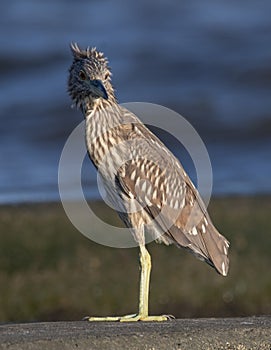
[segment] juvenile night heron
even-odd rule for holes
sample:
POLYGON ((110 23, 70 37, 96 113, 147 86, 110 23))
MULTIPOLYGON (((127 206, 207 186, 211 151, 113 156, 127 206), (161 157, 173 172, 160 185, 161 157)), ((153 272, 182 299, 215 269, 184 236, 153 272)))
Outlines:
POLYGON ((82 50, 75 44, 71 44, 73 62, 69 70, 68 91, 73 101, 83 112, 86 123, 86 143, 89 156, 103 179, 106 192, 114 205, 121 219, 130 230, 140 249, 140 269, 139 309, 137 314, 112 317, 90 317, 88 321, 166 321, 170 316, 149 316, 148 308, 149 285, 151 265, 151 258, 145 246, 145 229, 149 230, 155 240, 169 245, 173 243, 178 247, 182 247, 190 251, 198 258, 208 263, 219 273, 226 277, 229 268, 228 251, 229 243, 216 229, 212 223, 199 194, 180 163, 159 139, 132 113, 118 105, 111 82, 111 74, 107 60, 102 53, 98 52, 95 48, 82 50))

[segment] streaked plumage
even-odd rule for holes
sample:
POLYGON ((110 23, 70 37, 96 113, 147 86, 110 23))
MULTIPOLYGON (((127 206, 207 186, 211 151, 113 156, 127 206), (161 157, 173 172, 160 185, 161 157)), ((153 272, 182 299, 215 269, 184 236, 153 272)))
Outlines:
POLYGON ((144 247, 144 228, 150 232, 157 241, 167 244, 173 243, 188 250, 200 259, 205 261, 223 275, 227 275, 229 265, 228 254, 229 243, 215 228, 197 191, 180 163, 159 139, 132 113, 117 103, 111 83, 111 75, 107 60, 103 54, 94 49, 80 50, 77 44, 71 46, 74 59, 70 72, 68 88, 71 97, 77 106, 83 111, 86 121, 86 143, 90 158, 102 176, 107 193, 119 213, 120 217, 129 228, 140 247, 144 247))

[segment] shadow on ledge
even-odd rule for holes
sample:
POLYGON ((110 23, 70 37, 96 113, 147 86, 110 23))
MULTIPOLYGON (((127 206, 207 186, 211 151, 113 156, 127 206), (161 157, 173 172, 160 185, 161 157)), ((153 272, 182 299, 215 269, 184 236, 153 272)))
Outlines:
POLYGON ((146 323, 142 322, 132 323, 114 323, 110 322, 96 323, 89 323, 85 321, 71 322, 59 322, 16 324, 6 324, 0 326, 0 349, 48 349, 52 350, 73 349, 139 349, 154 350, 158 349, 201 350, 209 349, 215 350, 219 349, 236 350, 256 349, 271 350, 271 317, 260 317, 215 319, 181 319, 160 323, 146 323))

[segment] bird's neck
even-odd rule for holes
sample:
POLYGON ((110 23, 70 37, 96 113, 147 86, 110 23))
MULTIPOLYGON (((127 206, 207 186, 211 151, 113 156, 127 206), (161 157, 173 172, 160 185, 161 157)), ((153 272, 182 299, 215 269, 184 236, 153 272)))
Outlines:
POLYGON ((94 165, 98 168, 104 156, 111 146, 112 146, 113 138, 110 136, 113 130, 118 127, 122 124, 121 119, 120 107, 117 102, 110 99, 106 100, 102 99, 97 99, 93 105, 93 108, 85 113, 86 127, 85 131, 86 143, 89 155, 94 165))
POLYGON ((121 123, 121 114, 119 110, 120 108, 114 96, 107 95, 110 97, 106 100, 101 98, 94 100, 91 106, 89 105, 87 109, 84 113, 84 115, 86 122, 86 126, 90 128, 92 132, 88 133, 93 137, 97 136, 97 134, 104 131, 117 126, 121 123))

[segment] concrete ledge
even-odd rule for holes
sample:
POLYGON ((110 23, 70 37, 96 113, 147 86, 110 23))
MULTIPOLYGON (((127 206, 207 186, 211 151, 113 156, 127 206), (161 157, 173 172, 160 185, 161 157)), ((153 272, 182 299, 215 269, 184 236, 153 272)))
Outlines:
POLYGON ((0 326, 0 349, 48 349, 52 350, 67 349, 139 349, 154 350, 158 349, 201 350, 215 350, 220 349, 235 350, 244 350, 248 349, 271 350, 271 317, 251 317, 246 318, 206 319, 182 319, 174 320, 163 323, 146 323, 142 322, 134 323, 89 323, 84 321, 72 322, 56 322, 21 324, 8 324, 0 326))

